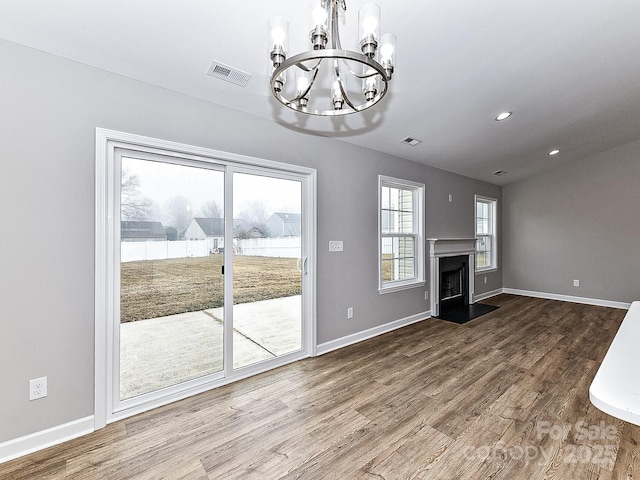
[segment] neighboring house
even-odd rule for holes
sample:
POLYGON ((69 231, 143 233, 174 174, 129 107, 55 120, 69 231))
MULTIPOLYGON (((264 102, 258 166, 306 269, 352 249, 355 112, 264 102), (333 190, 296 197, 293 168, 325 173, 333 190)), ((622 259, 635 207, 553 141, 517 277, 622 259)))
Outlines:
POLYGON ((195 217, 192 220, 184 234, 185 240, 208 240, 208 248, 210 252, 219 251, 224 248, 224 218, 211 218, 195 217))
POLYGON ((269 236, 269 230, 265 224, 256 225, 254 226, 245 220, 241 219, 234 219, 233 224, 233 234, 234 238, 248 239, 249 238, 265 238, 269 236))
POLYGON ((128 242, 159 241, 167 241, 167 234, 161 222, 151 221, 121 221, 121 242, 128 242))
POLYGON ((266 225, 268 229, 270 236, 280 237, 287 236, 301 236, 301 215, 294 213, 284 213, 276 212, 268 219, 266 225))
POLYGON ((253 227, 248 230, 246 238, 265 238, 269 236, 268 231, 269 230, 265 231, 266 230, 257 226, 253 227))

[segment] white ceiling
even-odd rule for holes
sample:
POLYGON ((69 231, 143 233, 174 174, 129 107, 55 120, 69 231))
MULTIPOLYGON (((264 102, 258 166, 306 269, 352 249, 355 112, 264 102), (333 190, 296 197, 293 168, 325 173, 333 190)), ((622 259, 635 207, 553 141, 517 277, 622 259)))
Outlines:
MULTIPOLYGON (((41 50, 279 122, 286 128, 324 135, 496 184, 506 184, 564 162, 576 160, 640 138, 640 2, 636 0, 485 0, 481 1, 377 0, 382 10, 382 29, 398 36, 397 67, 387 97, 377 106, 364 113, 340 118, 310 117, 290 111, 271 98, 268 89, 267 18, 275 14, 289 17, 292 55, 308 48, 309 2, 302 0, 186 0, 1 0, 0 5, 0 37, 41 50), (253 75, 245 88, 206 75, 213 59, 253 75), (424 141, 413 148, 399 141, 408 135, 424 141), (506 109, 515 113, 505 122, 494 122, 495 116, 506 109), (553 158, 546 154, 554 147, 563 151, 553 158), (492 174, 499 169, 509 173, 500 177, 492 174)), ((365 0, 347 0, 345 23, 341 30, 344 47, 352 48, 358 10, 365 0)))

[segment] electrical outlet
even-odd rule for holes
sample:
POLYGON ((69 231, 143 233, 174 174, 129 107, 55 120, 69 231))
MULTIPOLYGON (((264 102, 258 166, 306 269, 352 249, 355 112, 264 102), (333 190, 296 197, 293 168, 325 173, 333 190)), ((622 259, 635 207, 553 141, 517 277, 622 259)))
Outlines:
POLYGON ((41 378, 29 380, 29 384, 30 390, 29 400, 33 400, 45 397, 47 396, 47 377, 41 377, 41 378))
POLYGON ((487 284, 487 276, 484 276, 484 284, 487 284))
POLYGON ((424 297, 425 301, 427 301, 429 297, 429 292, 427 291, 424 292, 424 297))
POLYGON ((580 285, 580 281, 578 279, 574 279, 573 282, 573 286, 575 287, 579 287, 580 285))
POLYGON ((354 311, 353 307, 348 307, 347 312, 347 317, 348 319, 352 319, 354 315, 354 311))

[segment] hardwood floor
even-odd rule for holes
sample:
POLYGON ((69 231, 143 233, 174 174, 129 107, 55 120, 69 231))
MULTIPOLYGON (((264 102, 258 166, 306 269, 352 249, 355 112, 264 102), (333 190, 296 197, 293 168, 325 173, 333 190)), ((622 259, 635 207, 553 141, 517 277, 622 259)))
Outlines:
POLYGON ((333 479, 562 479, 630 479, 639 477, 640 428, 615 419, 591 406, 587 389, 626 311, 621 310, 500 294, 487 302, 502 308, 461 326, 434 318, 316 358, 306 360, 109 425, 98 432, 1 465, 0 479, 274 479, 278 478, 333 479))

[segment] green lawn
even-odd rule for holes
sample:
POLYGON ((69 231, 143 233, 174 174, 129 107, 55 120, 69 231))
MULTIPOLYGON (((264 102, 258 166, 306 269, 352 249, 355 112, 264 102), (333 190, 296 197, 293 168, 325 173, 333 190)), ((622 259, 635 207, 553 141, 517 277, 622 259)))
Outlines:
MULTIPOLYGON (((212 255, 207 257, 128 262, 121 264, 121 322, 127 322, 219 307, 223 305, 223 277, 221 271, 223 255, 212 255)), ((301 294, 301 277, 296 267, 296 259, 263 257, 234 256, 234 304, 245 303, 301 294)))

